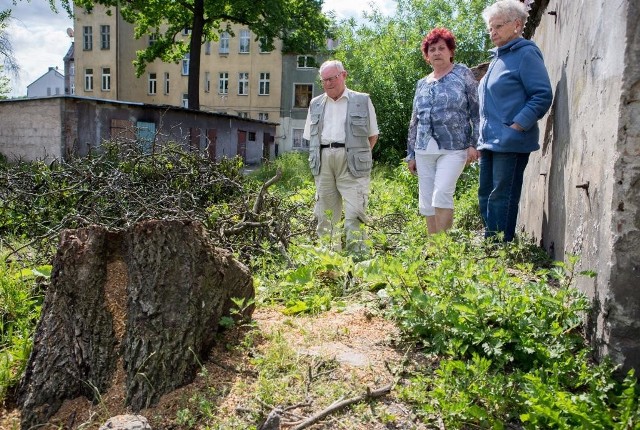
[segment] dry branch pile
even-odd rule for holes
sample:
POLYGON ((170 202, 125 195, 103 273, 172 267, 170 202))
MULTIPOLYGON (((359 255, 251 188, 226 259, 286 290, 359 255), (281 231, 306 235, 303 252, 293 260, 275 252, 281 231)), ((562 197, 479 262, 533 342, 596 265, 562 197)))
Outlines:
POLYGON ((47 166, 41 163, 0 164, 0 237, 16 236, 32 240, 31 245, 38 247, 48 259, 51 255, 51 249, 62 230, 98 225, 112 229, 127 228, 136 223, 147 219, 197 221, 204 225, 220 246, 233 250, 244 256, 261 249, 268 242, 268 248, 284 251, 292 234, 302 234, 291 230, 290 218, 299 218, 298 211, 307 217, 311 211, 290 205, 267 193, 267 188, 278 180, 277 176, 261 186, 246 178, 238 158, 215 163, 199 153, 190 153, 173 146, 164 147, 152 154, 146 154, 134 147, 106 143, 103 151, 72 162, 47 166))

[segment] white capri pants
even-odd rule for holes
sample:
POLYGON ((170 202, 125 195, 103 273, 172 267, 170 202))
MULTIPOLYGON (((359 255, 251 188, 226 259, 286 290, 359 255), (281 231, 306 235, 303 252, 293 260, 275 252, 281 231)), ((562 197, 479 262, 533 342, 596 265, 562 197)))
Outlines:
POLYGON ((444 153, 424 154, 416 153, 415 158, 418 177, 419 193, 419 211, 422 216, 435 216, 435 207, 440 208, 453 209, 453 197, 455 190, 457 181, 463 170, 466 164, 467 158, 467 154, 466 150, 451 150, 444 153))

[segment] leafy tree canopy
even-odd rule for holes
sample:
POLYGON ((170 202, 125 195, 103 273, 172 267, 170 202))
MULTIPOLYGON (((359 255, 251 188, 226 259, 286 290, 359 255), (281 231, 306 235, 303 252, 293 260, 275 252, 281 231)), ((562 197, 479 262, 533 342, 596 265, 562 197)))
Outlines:
POLYGON ((397 9, 393 16, 384 16, 376 9, 365 15, 365 21, 359 24, 353 19, 341 22, 337 30, 337 37, 340 43, 334 56, 343 61, 349 73, 349 88, 369 93, 375 106, 381 132, 379 144, 375 148, 378 159, 395 163, 406 154, 406 141, 416 81, 432 71, 423 59, 420 47, 423 37, 434 27, 442 26, 451 30, 456 37, 455 61, 472 67, 487 60, 490 44, 480 12, 493 0, 397 0, 397 9))
POLYGON ((77 0, 75 4, 90 11, 97 4, 112 8, 116 7, 126 21, 135 24, 135 38, 153 34, 156 38, 156 42, 143 51, 139 51, 135 64, 138 77, 142 74, 148 64, 158 58, 166 62, 179 62, 186 53, 190 53, 188 91, 190 108, 199 109, 199 81, 200 57, 202 45, 206 41, 217 40, 220 33, 227 31, 232 34, 231 23, 246 25, 256 36, 263 48, 272 49, 274 39, 279 38, 283 40, 286 51, 305 51, 309 47, 323 42, 330 20, 321 12, 322 0, 130 0, 124 2, 120 0, 77 0), (191 36, 187 43, 179 36, 185 28, 191 30, 191 36))

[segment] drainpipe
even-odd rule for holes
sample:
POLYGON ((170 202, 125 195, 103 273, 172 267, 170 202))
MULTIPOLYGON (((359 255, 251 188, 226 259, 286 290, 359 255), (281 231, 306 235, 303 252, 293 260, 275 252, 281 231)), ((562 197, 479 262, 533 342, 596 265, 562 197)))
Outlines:
POLYGON ((119 75, 120 69, 120 51, 119 47, 120 43, 119 27, 120 13, 120 7, 118 3, 116 6, 115 37, 115 42, 116 40, 115 46, 116 50, 115 57, 116 65, 115 63, 116 83, 116 100, 120 101, 119 93, 120 83, 119 75))

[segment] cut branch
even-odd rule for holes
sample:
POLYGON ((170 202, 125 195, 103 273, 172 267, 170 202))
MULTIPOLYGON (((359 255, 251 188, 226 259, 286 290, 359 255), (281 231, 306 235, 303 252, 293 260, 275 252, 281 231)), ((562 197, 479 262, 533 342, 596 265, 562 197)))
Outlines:
POLYGON ((374 390, 367 388, 367 392, 365 394, 348 399, 335 402, 325 409, 308 418, 304 421, 291 428, 291 430, 301 430, 314 424, 331 414, 354 404, 364 401, 382 397, 389 394, 393 386, 390 384, 374 390))

